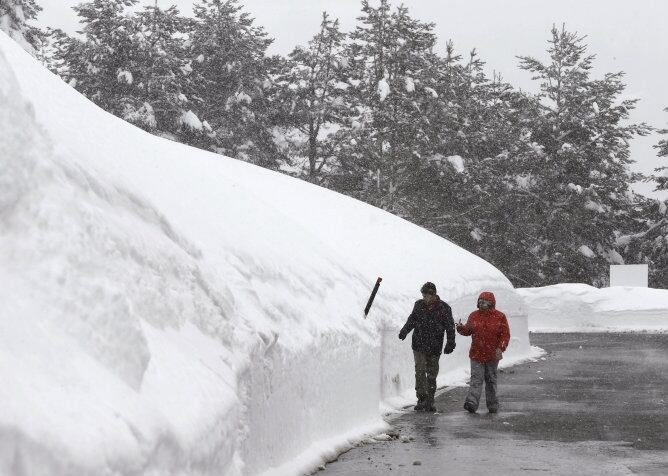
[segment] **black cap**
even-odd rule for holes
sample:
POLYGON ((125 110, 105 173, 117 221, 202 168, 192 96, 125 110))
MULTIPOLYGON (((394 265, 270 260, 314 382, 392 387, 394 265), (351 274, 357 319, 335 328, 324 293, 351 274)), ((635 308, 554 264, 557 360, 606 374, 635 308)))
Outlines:
POLYGON ((421 289, 421 293, 430 294, 436 294, 437 290, 435 284, 431 283, 432 282, 428 282, 423 285, 421 289))

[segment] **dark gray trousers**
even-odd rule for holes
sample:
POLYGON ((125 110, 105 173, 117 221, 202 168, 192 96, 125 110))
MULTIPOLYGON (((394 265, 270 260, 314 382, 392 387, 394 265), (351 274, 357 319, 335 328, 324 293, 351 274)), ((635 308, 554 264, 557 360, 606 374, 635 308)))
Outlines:
POLYGON ((465 401, 472 405, 474 409, 478 409, 481 396, 483 381, 485 385, 485 397, 488 410, 498 410, 499 404, 497 396, 497 377, 498 361, 483 363, 471 359, 471 375, 469 391, 465 401))

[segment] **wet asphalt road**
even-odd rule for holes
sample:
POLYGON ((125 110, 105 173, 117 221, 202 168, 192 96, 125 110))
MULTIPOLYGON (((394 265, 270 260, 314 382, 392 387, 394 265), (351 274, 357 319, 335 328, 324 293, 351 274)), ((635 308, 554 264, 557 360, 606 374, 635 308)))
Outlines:
POLYGON ((544 359, 505 370, 499 376, 500 414, 488 415, 483 399, 478 414, 470 415, 462 409, 466 388, 456 388, 441 395, 436 402, 438 414, 426 414, 409 412, 390 422, 404 439, 378 442, 353 449, 318 473, 326 476, 413 475, 616 475, 639 474, 668 475, 668 334, 534 334, 530 340, 548 352, 544 359))

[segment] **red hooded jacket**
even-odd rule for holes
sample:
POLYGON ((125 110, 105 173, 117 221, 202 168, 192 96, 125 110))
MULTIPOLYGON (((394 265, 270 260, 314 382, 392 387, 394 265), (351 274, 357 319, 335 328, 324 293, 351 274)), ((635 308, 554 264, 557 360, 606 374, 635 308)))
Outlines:
POLYGON ((496 302, 494 294, 490 292, 482 292, 479 298, 491 301, 494 306, 488 310, 477 310, 471 313, 465 325, 456 330, 462 335, 467 336, 472 336, 472 342, 469 354, 469 357, 473 360, 484 363, 492 362, 497 360, 496 349, 499 348, 504 352, 509 344, 510 332, 506 316, 495 308, 496 302))

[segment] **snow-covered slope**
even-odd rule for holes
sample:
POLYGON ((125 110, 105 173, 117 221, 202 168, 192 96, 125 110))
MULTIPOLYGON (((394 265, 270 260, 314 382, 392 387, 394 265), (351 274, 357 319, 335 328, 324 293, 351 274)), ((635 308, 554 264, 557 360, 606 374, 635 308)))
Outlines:
MULTIPOLYGON (((225 475, 290 474, 318 462, 325 450, 383 426, 378 407, 410 394, 413 383, 410 345, 395 338, 424 280, 436 281, 441 296, 452 304, 457 318, 465 318, 481 289, 496 291, 500 307, 509 315, 513 336, 507 361, 529 353, 527 322, 522 301, 506 278, 491 265, 452 244, 401 219, 341 195, 254 166, 150 136, 99 109, 38 64, 6 36, 0 33, 0 374, 0 474, 60 475, 143 474, 225 475), (362 319, 362 310, 377 274, 385 278, 369 320, 362 319)), ((459 338, 457 352, 442 360, 441 383, 460 378, 467 364, 468 339, 459 338)))
POLYGON ((535 332, 591 332, 614 331, 668 331, 668 290, 627 287, 596 288, 583 284, 561 284, 540 288, 530 288, 517 290, 525 300, 529 314, 529 329, 535 332))

